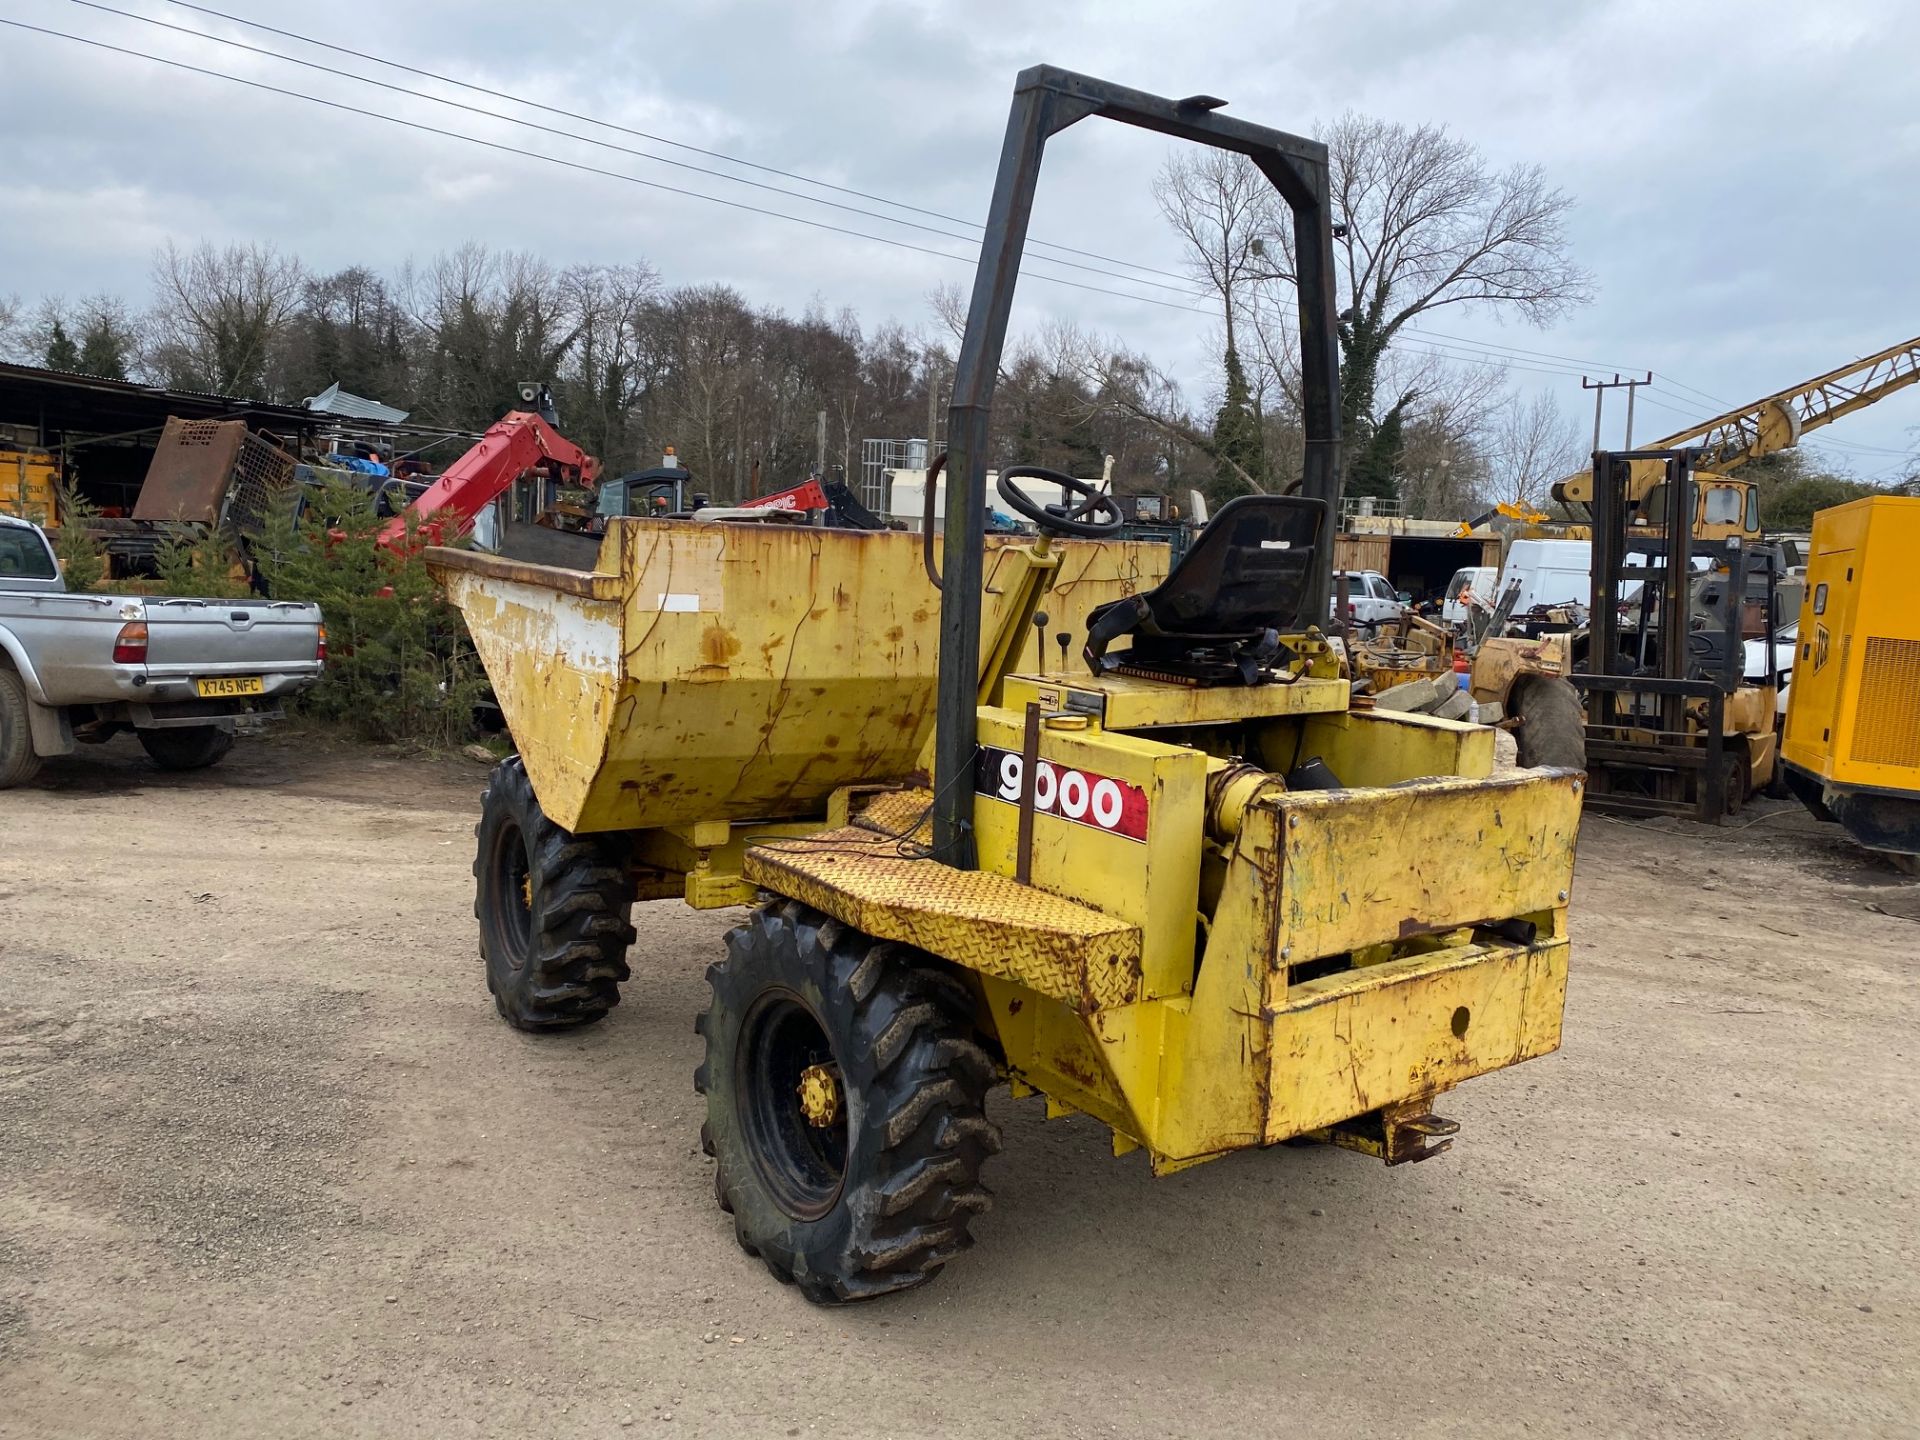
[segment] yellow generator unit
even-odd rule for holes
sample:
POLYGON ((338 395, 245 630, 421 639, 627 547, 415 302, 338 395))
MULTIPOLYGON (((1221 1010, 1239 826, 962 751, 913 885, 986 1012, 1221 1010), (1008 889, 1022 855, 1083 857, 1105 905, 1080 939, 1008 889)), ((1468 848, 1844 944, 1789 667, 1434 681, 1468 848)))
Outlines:
POLYGON ((1836 821, 1861 845, 1882 852, 1908 873, 1920 874, 1920 562, 1920 498, 1869 497, 1816 514, 1783 746, 1787 785, 1820 817, 1836 821))
POLYGON ((38 448, 0 445, 0 512, 50 528, 58 525, 58 464, 50 453, 38 448))

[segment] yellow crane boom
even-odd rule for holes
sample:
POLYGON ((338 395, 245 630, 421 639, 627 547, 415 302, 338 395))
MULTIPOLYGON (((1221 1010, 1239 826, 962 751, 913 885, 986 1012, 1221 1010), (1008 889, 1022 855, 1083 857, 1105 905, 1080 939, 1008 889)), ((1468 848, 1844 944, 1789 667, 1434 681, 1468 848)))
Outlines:
MULTIPOLYGON (((1806 434, 1920 380, 1920 336, 1855 361, 1795 386, 1642 446, 1654 450, 1699 447, 1703 452, 1694 475, 1699 493, 1693 527, 1695 538, 1713 539, 1759 535, 1759 507, 1751 482, 1721 478, 1749 461, 1794 446, 1806 434)), ((1659 511, 1651 493, 1663 471, 1657 462, 1633 462, 1627 501, 1648 515, 1659 511)), ((1590 505, 1593 491, 1591 473, 1583 470, 1552 486, 1553 499, 1569 505, 1590 505)))
POLYGON ((1750 460, 1795 445, 1807 433, 1872 404, 1883 397, 1920 380, 1920 336, 1848 364, 1802 384, 1655 441, 1648 448, 1663 449, 1699 446, 1704 451, 1697 468, 1724 474, 1750 460))

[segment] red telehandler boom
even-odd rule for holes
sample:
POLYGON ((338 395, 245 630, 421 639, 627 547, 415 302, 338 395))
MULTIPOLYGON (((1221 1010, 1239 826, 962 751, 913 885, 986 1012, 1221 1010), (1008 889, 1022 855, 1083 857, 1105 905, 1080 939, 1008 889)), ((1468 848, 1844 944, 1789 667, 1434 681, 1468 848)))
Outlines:
POLYGON ((409 515, 417 516, 427 525, 441 524, 460 533, 471 529, 477 514, 527 472, 537 470, 562 483, 591 486, 599 474, 600 462, 563 436, 539 414, 515 410, 493 424, 470 450, 451 463, 406 510, 394 516, 380 534, 379 543, 390 548, 404 541, 409 515))

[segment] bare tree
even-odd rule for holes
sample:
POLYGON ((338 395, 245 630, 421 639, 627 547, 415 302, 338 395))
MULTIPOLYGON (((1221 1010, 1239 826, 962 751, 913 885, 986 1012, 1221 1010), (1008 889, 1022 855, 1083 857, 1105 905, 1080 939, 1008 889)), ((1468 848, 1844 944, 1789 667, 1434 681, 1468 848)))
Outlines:
POLYGON ((1579 436, 1575 424, 1563 414, 1553 394, 1542 391, 1523 401, 1517 394, 1509 397, 1492 424, 1488 447, 1489 470, 1485 497, 1488 503, 1510 503, 1542 508, 1548 500, 1552 484, 1579 469, 1579 436))
POLYGON ((424 417, 454 425, 481 426, 491 422, 513 399, 517 380, 555 381, 582 331, 578 288, 549 263, 525 252, 496 252, 472 243, 432 259, 423 270, 406 269, 398 291, 423 339, 417 398, 424 417))
MULTIPOLYGON (((1590 298, 1590 277, 1568 256, 1564 222, 1572 200, 1548 184, 1538 165, 1494 169, 1477 147, 1434 126, 1411 126, 1348 113, 1327 128, 1335 229, 1342 360, 1342 416, 1349 476, 1392 487, 1406 431, 1423 393, 1416 385, 1390 386, 1382 364, 1394 340, 1419 316, 1447 307, 1480 307, 1542 325, 1590 298)), ((1155 191, 1196 267, 1223 297, 1223 315, 1256 317, 1254 352, 1283 393, 1298 382, 1291 369, 1296 253, 1289 211, 1245 158, 1220 156, 1212 168, 1232 172, 1208 186, 1156 184, 1155 191)))
POLYGON ((13 360, 19 358, 24 352, 22 348, 25 341, 22 303, 17 295, 0 293, 0 360, 13 360))
POLYGON ((570 433, 584 446, 610 464, 638 458, 639 403, 652 374, 645 361, 647 317, 661 290, 657 271, 643 260, 623 265, 574 267, 562 275, 562 285, 578 327, 572 348, 558 375, 560 411, 570 433))
POLYGON ((228 394, 267 394, 273 347, 299 308, 306 274, 298 259, 283 255, 270 245, 229 246, 218 250, 208 241, 183 254, 171 241, 155 257, 153 276, 158 298, 150 317, 155 366, 171 382, 228 394))
POLYGON ((1270 182, 1251 162, 1239 155, 1216 149, 1184 146, 1171 153, 1154 180, 1153 193, 1162 212, 1183 242, 1188 265, 1197 280, 1211 290, 1221 310, 1227 349, 1238 349, 1238 322, 1254 283, 1273 268, 1263 254, 1266 238, 1273 234, 1281 208, 1270 182))
POLYGON ((1221 452, 1213 434, 1192 416, 1178 383, 1147 356, 1130 350, 1117 339, 1091 334, 1069 324, 1056 324, 1046 332, 1043 348, 1053 371, 1073 381, 1064 393, 1064 417, 1072 424, 1099 424, 1103 452, 1115 455, 1119 484, 1137 484, 1149 478, 1162 486, 1207 483, 1207 471, 1224 465, 1236 470, 1245 489, 1259 491, 1261 483, 1221 452))

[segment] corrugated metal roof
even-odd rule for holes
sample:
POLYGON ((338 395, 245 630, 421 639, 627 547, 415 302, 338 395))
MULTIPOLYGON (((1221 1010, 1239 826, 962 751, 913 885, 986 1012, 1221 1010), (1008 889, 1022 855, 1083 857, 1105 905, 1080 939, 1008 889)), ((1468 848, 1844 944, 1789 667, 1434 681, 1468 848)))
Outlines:
POLYGON ((307 409, 314 412, 397 425, 406 420, 411 412, 343 391, 337 381, 318 395, 308 398, 305 402, 307 409))

